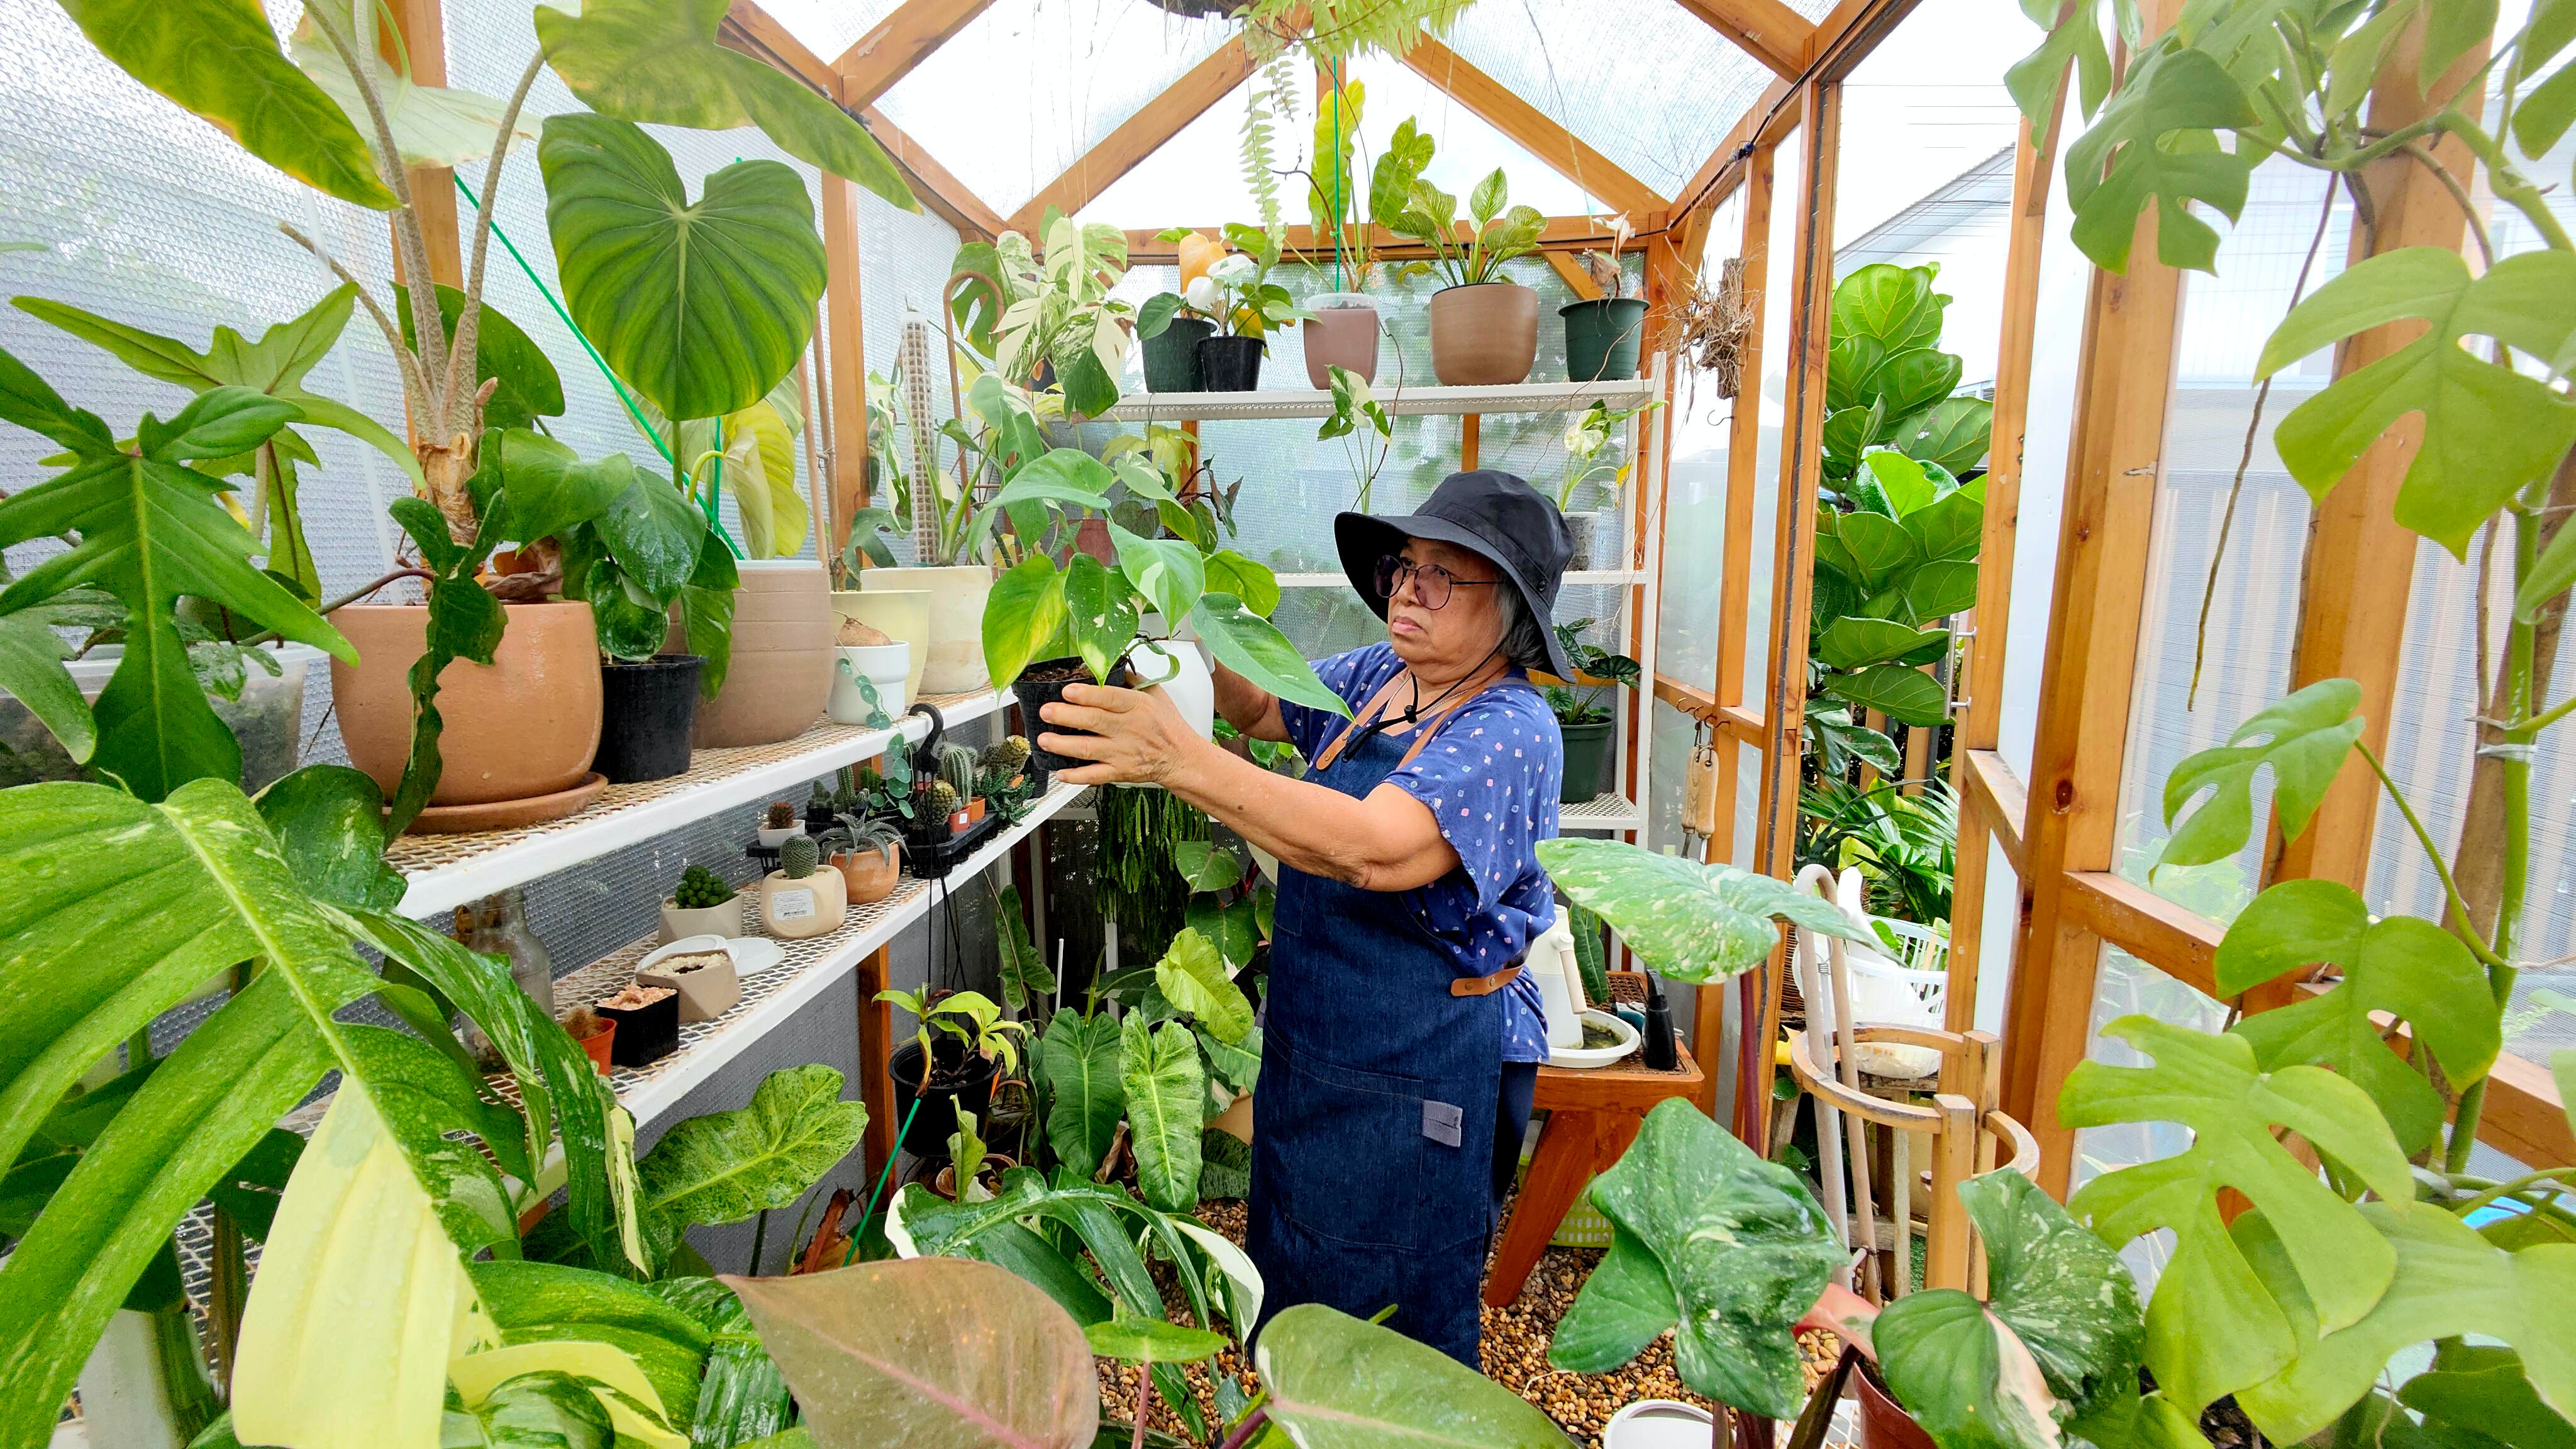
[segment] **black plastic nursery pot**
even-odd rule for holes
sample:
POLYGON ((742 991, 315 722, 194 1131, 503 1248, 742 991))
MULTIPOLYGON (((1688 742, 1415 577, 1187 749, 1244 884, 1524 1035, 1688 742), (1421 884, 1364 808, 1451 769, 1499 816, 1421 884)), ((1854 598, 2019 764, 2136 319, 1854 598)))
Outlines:
MULTIPOLYGON (((945 1157, 949 1138, 957 1130, 957 1115, 961 1107, 981 1121, 987 1115, 998 1071, 998 1063, 979 1059, 982 1074, 959 1087, 946 1087, 934 1084, 915 1110, 914 1099, 920 1087, 923 1053, 917 1040, 898 1047, 889 1058, 889 1073, 896 1090, 894 1108, 899 1121, 908 1114, 910 1121, 902 1130, 901 1145, 904 1151, 921 1158, 945 1157)), ((962 1044, 950 1044, 950 1050, 963 1054, 962 1044)))
POLYGON ((1146 385, 1149 392, 1166 393, 1196 392, 1203 389, 1198 345, 1214 335, 1214 323, 1206 319, 1174 316, 1162 333, 1142 340, 1143 366, 1146 385))
POLYGON ((1558 723, 1563 747, 1564 772, 1561 783, 1560 803, 1583 803, 1611 789, 1615 719, 1608 718, 1581 724, 1558 723))
POLYGON ((1262 360, 1266 350, 1266 341, 1259 337, 1233 336, 1211 337, 1201 340, 1197 349, 1199 371, 1203 390, 1211 392, 1257 391, 1262 360))
POLYGON ((1643 298, 1598 298, 1578 301, 1559 308, 1565 327, 1568 379, 1577 382, 1633 379, 1637 374, 1647 304, 1643 298))
POLYGON ((704 660, 701 656, 664 654, 647 661, 608 661, 602 665, 602 728, 593 766, 612 784, 637 783, 683 775, 690 767, 691 745, 704 660))
POLYGON ((1078 767, 1088 762, 1045 749, 1036 742, 1044 732, 1072 735, 1089 733, 1047 723, 1041 712, 1044 705, 1061 700, 1066 685, 1097 683, 1088 666, 1077 655, 1031 662, 1011 685, 1023 715, 1023 728, 1031 744, 1029 767, 1043 774, 1078 767))
POLYGON ((660 999, 637 1008, 619 1009, 602 1004, 595 1007, 596 1014, 616 1027, 610 1046, 610 1061, 617 1066, 640 1068, 671 1054, 678 1047, 680 998, 678 991, 666 989, 660 999))

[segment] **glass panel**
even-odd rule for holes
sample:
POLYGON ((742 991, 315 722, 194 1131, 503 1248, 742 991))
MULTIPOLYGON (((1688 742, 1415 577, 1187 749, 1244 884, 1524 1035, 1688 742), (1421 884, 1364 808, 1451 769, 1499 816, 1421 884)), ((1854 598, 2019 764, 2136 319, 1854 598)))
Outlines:
MULTIPOLYGON (((1735 400, 1716 397, 1711 377, 1692 369, 1678 379, 1672 408, 1661 583, 1658 601, 1657 672, 1699 690, 1714 689, 1724 591, 1723 572, 1729 456, 1735 400)), ((1741 250, 1744 197, 1741 187, 1716 209, 1708 228, 1701 273, 1713 287, 1725 262, 1741 250)))
MULTIPOLYGON (((2143 1067, 2152 1063, 2125 1042, 2101 1037, 2101 1027, 2121 1017, 2138 1013, 2206 1033, 2224 1028, 2228 1007, 2125 952, 2106 945, 2101 950, 2087 1049, 2087 1058, 2119 1066, 2143 1067)), ((2176 1122, 2158 1121, 2078 1129, 2075 1135, 2075 1159, 2070 1190, 2110 1170, 2173 1155, 2190 1146, 2191 1132, 2176 1122)), ((2172 1233, 2163 1230, 2134 1240, 2121 1253, 2144 1287, 2150 1288, 2172 1254, 2172 1233)))
POLYGON ((2011 607, 2001 644, 2006 651, 1997 751, 2022 780, 2029 781, 2053 590, 2063 496, 2068 474, 2084 342, 2084 323, 2094 269, 2068 238, 2073 222, 2062 165, 2052 165, 2037 293, 2028 401, 2022 451, 2023 465, 2011 582, 2011 607))
MULTIPOLYGON (((1123 228, 1156 231, 1175 225, 1193 226, 1215 235, 1223 221, 1258 222, 1257 204, 1245 180, 1241 159, 1240 130, 1251 81, 1230 92, 1076 213, 1083 222, 1104 221, 1123 228)), ((1283 177, 1282 186, 1283 217, 1292 225, 1307 219, 1302 177, 1283 177)), ((1281 140, 1306 155, 1312 128, 1311 115, 1302 123, 1284 128, 1281 140)))
POLYGON ((1793 128, 1774 150, 1774 177, 1766 269, 1766 295, 1760 300, 1762 338, 1755 494, 1752 509, 1741 702, 1750 710, 1764 711, 1770 698, 1772 603, 1789 361, 1794 320, 1794 279, 1798 249, 1798 220, 1803 210, 1803 128, 1793 128))
MULTIPOLYGON (((1760 853, 1761 803, 1763 788, 1763 751, 1739 741, 1732 746, 1737 752, 1736 790, 1733 805, 1736 817, 1733 848, 1728 857, 1729 863, 1743 869, 1754 869, 1760 853)), ((1729 748, 1722 740, 1719 749, 1729 748)))
POLYGON ((759 8, 786 28, 794 37, 827 63, 836 62, 853 44, 898 7, 900 0, 760 0, 759 8))
MULTIPOLYGON (((1414 118, 1418 130, 1434 137, 1436 150, 1424 178, 1457 198, 1462 216, 1468 195, 1479 181, 1498 167, 1505 170, 1511 204, 1529 204, 1548 216, 1583 215, 1599 210, 1573 182, 1406 66, 1379 58, 1355 60, 1347 73, 1364 87, 1359 140, 1368 167, 1384 152, 1387 140, 1405 118, 1414 118)), ((1300 107, 1305 119, 1284 142, 1300 152, 1311 151, 1312 107, 1300 107)), ((1291 209, 1303 220, 1303 200, 1291 209)))
POLYGON ((1646 845, 1658 851, 1678 851, 1696 859, 1699 853, 1685 837, 1683 826, 1684 787, 1687 764, 1696 741, 1696 721, 1691 716, 1658 700, 1652 703, 1650 746, 1653 752, 1646 809, 1647 818, 1646 845))
MULTIPOLYGON (((2257 169, 2244 215, 2221 242, 2216 276, 2187 273, 2173 396, 2153 521, 2123 783, 2117 867, 2123 874, 2217 921, 2230 920, 2258 888, 2264 833, 2258 828, 2234 860, 2147 873, 2166 836, 2160 793, 2167 774, 2186 754, 2221 743, 2246 717, 2287 692, 2309 512, 2307 495, 2282 468, 2270 438, 2281 417, 2329 380, 2332 354, 2322 351, 2277 375, 2255 429, 2254 362, 2264 340, 2290 302, 2311 249, 2310 293, 2341 268, 2350 223, 2349 200, 2310 169, 2276 161, 2257 169), (2205 662, 2194 664, 2204 591, 2221 538, 2226 549, 2208 611, 2205 662), (2229 524, 2230 487, 2240 463, 2246 472, 2229 524)), ((2268 774, 2257 789, 2256 820, 2268 807, 2268 774)))
POLYGON ((2019 878, 2000 842, 1989 835, 1985 898, 1978 925, 1976 1002, 1973 1023, 1976 1029, 2002 1035, 2017 945, 2020 916, 2019 878))

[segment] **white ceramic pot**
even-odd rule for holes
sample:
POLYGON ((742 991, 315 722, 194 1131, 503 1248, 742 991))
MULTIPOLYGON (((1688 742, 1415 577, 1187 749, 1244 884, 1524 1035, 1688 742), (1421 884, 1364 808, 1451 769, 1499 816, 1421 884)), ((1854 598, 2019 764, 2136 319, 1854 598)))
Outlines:
POLYGON ((667 898, 661 905, 660 938, 664 945, 691 937, 710 935, 720 938, 738 937, 743 933, 743 901, 738 894, 717 906, 682 909, 667 898))
POLYGON ((860 591, 833 591, 830 602, 837 618, 855 619, 911 647, 904 694, 907 701, 919 697, 931 652, 931 595, 927 589, 901 586, 911 571, 886 570, 862 574, 860 591))
POLYGON ((846 915, 846 880, 839 871, 820 867, 811 876, 790 879, 782 870, 766 875, 760 886, 763 925, 768 935, 782 939, 800 939, 824 934, 841 927, 846 915))
POLYGON ((1617 1412, 1605 1427, 1602 1439, 1604 1449, 1703 1449, 1709 1442, 1714 1425, 1708 1411, 1689 1404, 1669 1400, 1649 1399, 1631 1403, 1617 1412))
POLYGON ((864 678, 876 692, 877 706, 889 720, 903 714, 911 702, 906 692, 912 647, 905 641, 882 646, 838 646, 832 688, 826 711, 834 722, 846 725, 868 725, 875 712, 858 682, 864 678))
POLYGON ((918 687, 926 695, 983 692, 992 688, 983 652, 982 619, 994 576, 988 565, 976 564, 952 567, 915 567, 896 571, 905 586, 929 591, 929 657, 918 687))

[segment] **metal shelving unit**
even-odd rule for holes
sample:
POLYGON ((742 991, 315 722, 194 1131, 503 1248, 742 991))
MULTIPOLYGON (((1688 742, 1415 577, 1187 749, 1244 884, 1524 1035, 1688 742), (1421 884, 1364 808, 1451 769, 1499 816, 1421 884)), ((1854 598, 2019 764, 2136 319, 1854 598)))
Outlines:
MULTIPOLYGON (((1662 395, 1660 376, 1608 382, 1527 383, 1505 386, 1448 386, 1386 387, 1376 399, 1394 415, 1466 415, 1581 411, 1600 401, 1620 410, 1662 395)), ((1109 421, 1164 423, 1200 420, 1268 420, 1328 417, 1332 411, 1332 395, 1326 391, 1281 389, 1245 392, 1139 393, 1128 396, 1103 416, 1109 421)))

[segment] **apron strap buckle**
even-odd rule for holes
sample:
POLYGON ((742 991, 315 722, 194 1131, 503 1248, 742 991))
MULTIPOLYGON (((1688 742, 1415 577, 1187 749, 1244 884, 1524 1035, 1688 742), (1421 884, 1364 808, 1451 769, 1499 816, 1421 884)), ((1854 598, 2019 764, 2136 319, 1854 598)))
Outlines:
POLYGON ((1507 986, 1519 976, 1523 969, 1522 964, 1516 963, 1485 976, 1455 979, 1450 984, 1450 994, 1454 997, 1472 997, 1488 995, 1507 986))

